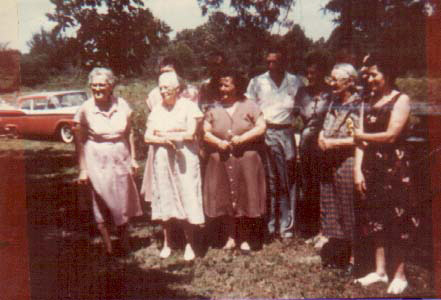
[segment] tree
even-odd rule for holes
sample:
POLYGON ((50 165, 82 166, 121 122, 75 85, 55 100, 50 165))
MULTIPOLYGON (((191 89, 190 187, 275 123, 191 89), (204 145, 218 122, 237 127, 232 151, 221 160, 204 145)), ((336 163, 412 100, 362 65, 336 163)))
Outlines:
POLYGON ((75 38, 76 42, 72 43, 81 58, 81 64, 88 68, 99 65, 108 66, 117 74, 127 74, 140 73, 145 61, 149 56, 153 48, 158 47, 168 42, 168 35, 170 28, 164 23, 154 17, 149 10, 143 8, 143 1, 139 0, 50 0, 56 6, 55 12, 47 15, 50 20, 58 23, 53 31, 57 34, 65 34, 70 30, 76 30, 75 38))
POLYGON ((9 49, 8 43, 1 43, 0 46, 0 93, 4 93, 16 91, 18 90, 20 81, 20 52, 17 50, 9 49))
POLYGON ((426 62, 426 21, 428 17, 428 8, 435 9, 436 5, 430 0, 365 0, 361 1, 349 0, 330 0, 324 9, 338 14, 334 21, 338 24, 328 41, 329 48, 333 50, 348 48, 357 53, 361 56, 373 51, 381 51, 396 59, 397 67, 400 67, 402 72, 407 71, 418 71, 425 70, 426 62))
POLYGON ((161 51, 163 55, 174 55, 179 61, 182 68, 184 77, 194 80, 209 75, 204 73, 207 60, 210 54, 216 51, 223 52, 228 63, 243 72, 247 72, 251 69, 259 66, 262 62, 262 54, 264 49, 264 45, 268 45, 270 40, 270 33, 263 29, 252 25, 244 26, 239 26, 235 17, 231 17, 221 12, 215 12, 210 15, 208 22, 194 29, 187 29, 182 31, 177 34, 175 39, 170 45, 161 51))
MULTIPOLYGON (((268 30, 275 24, 285 25, 288 14, 296 1, 294 0, 230 0, 230 6, 236 11, 237 15, 235 18, 239 26, 245 27, 249 27, 249 26, 262 28, 268 30)), ((218 10, 224 2, 224 0, 197 0, 200 7, 201 7, 203 15, 213 11, 214 10, 218 10)))

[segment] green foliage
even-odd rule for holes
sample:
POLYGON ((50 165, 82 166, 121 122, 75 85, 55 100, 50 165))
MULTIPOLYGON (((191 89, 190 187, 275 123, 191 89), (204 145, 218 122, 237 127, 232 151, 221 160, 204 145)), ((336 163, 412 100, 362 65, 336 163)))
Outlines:
POLYGON ((154 48, 164 44, 169 40, 167 34, 171 31, 166 24, 155 18, 148 9, 144 9, 142 0, 127 0, 121 1, 103 0, 50 0, 56 7, 54 13, 47 15, 50 20, 58 23, 53 32, 60 34, 71 28, 76 28, 75 44, 71 44, 79 55, 82 66, 88 68, 101 65, 110 67, 115 73, 128 75, 141 73, 143 63, 149 56, 154 48))
POLYGON ((16 50, 12 50, 8 48, 8 43, 3 43, 5 44, 0 44, 0 92, 3 93, 12 92, 18 90, 19 86, 20 78, 20 52, 16 50))
POLYGON ((50 74, 49 69, 45 68, 48 64, 49 60, 48 56, 44 54, 36 55, 24 54, 21 59, 21 80, 22 84, 26 86, 33 87, 37 85, 37 84, 41 84, 45 82, 49 79, 50 74))
POLYGON ((403 74, 409 71, 421 71, 426 69, 426 20, 428 16, 427 7, 437 8, 428 0, 365 0, 361 1, 349 0, 330 0, 325 7, 326 10, 337 14, 335 21, 338 25, 328 40, 327 47, 336 54, 343 47, 351 50, 360 57, 374 51, 378 51, 396 59, 397 70, 403 74))
POLYGON ((312 45, 312 41, 306 37, 302 29, 297 25, 292 28, 288 33, 282 36, 278 35, 272 35, 267 31, 261 28, 250 25, 241 27, 236 18, 228 16, 221 12, 215 12, 210 15, 208 22, 194 29, 187 29, 182 31, 177 34, 175 39, 166 47, 161 50, 161 54, 174 56, 180 63, 182 71, 181 75, 187 79, 193 81, 209 76, 206 68, 210 54, 214 52, 220 52, 224 54, 226 59, 226 64, 246 74, 250 77, 265 71, 264 56, 265 48, 272 44, 276 44, 285 47, 287 51, 287 68, 289 71, 298 72, 302 70, 303 65, 302 61, 305 54, 312 45))
MULTIPOLYGON (((236 12, 236 16, 232 17, 237 24, 242 27, 256 27, 268 30, 275 24, 285 25, 287 16, 295 2, 294 0, 231 0, 229 3, 231 8, 236 12)), ((203 15, 207 14, 209 12, 216 11, 224 4, 224 0, 197 0, 201 8, 203 15)))
POLYGON ((144 136, 146 128, 147 113, 146 112, 146 103, 145 101, 149 92, 157 85, 156 81, 150 80, 132 79, 120 82, 114 89, 114 94, 125 99, 129 104, 133 110, 132 123, 135 133, 135 141, 136 155, 138 160, 142 160, 146 158, 148 146, 144 142, 144 136))

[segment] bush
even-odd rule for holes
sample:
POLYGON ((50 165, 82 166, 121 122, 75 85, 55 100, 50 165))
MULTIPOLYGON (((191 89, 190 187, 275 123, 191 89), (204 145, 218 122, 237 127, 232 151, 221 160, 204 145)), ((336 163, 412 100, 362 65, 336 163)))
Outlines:
POLYGON ((146 112, 146 99, 148 94, 157 84, 155 80, 150 80, 134 79, 132 80, 125 80, 117 85, 114 90, 114 94, 125 99, 129 104, 133 110, 132 127, 133 125, 135 136, 135 141, 136 155, 138 160, 144 160, 146 157, 148 148, 144 141, 144 135, 146 128, 147 113, 146 112))

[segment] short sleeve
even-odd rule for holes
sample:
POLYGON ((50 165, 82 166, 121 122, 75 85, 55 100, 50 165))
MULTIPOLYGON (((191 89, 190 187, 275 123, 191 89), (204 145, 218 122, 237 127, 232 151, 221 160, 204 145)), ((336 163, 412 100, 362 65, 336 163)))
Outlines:
POLYGON ((189 117, 192 118, 198 119, 199 118, 203 118, 204 116, 202 112, 199 108, 197 104, 195 102, 189 101, 185 104, 187 106, 188 114, 189 117))
POLYGON ((85 114, 85 107, 86 103, 85 103, 81 105, 74 116, 73 121, 78 124, 82 125, 86 125, 87 121, 85 114))
POLYGON ((156 87, 154 89, 150 91, 146 100, 146 104, 148 109, 150 112, 152 111, 154 106, 162 101, 162 98, 160 94, 159 89, 160 88, 156 87))
POLYGON ((257 95, 256 96, 255 84, 256 78, 253 78, 249 83, 248 88, 247 86, 246 97, 249 99, 253 101, 256 101, 257 95))
POLYGON ((263 115, 263 114, 259 106, 254 102, 250 100, 246 100, 247 105, 248 115, 250 116, 254 123, 256 122, 259 117, 263 115))
POLYGON ((127 117, 130 117, 132 115, 133 111, 128 103, 122 98, 118 98, 118 100, 119 104, 127 117))
POLYGON ((155 122, 154 121, 155 115, 156 115, 154 111, 153 111, 148 115, 146 123, 146 131, 144 137, 146 138, 148 134, 152 134, 155 129, 154 127, 155 122))
POLYGON ((205 121, 208 122, 210 124, 212 124, 214 120, 215 109, 216 108, 212 107, 208 109, 204 115, 204 123, 205 121))

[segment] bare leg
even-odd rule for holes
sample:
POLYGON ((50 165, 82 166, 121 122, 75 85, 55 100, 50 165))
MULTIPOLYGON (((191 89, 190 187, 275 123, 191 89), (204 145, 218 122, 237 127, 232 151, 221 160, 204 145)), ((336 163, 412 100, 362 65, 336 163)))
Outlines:
POLYGON ((375 257, 375 261, 376 267, 375 272, 370 273, 363 277, 355 280, 357 282, 364 286, 367 286, 374 283, 379 282, 383 282, 388 283, 388 277, 386 273, 386 262, 384 244, 382 241, 378 240, 376 242, 375 257))
POLYGON ((394 278, 390 284, 388 288, 387 292, 393 294, 400 294, 407 288, 408 284, 405 273, 404 253, 402 247, 393 247, 395 248, 393 252, 394 256, 394 262, 396 266, 396 270, 394 274, 394 278))
POLYGON ((375 272, 380 275, 382 275, 386 274, 386 264, 385 251, 384 246, 382 246, 378 245, 375 251, 375 258, 376 270, 375 272))
POLYGON ((121 247, 123 252, 123 254, 128 254, 126 253, 130 252, 130 246, 128 233, 127 228, 127 224, 124 224, 120 226, 119 225, 117 229, 121 247))
POLYGON ((184 256, 184 260, 189 261, 193 260, 195 258, 195 254, 193 250, 192 246, 194 243, 194 233, 195 225, 185 222, 184 225, 184 232, 186 239, 186 244, 184 256))
POLYGON ((235 222, 236 222, 235 218, 234 218, 230 216, 225 216, 224 218, 224 222, 223 224, 226 231, 228 235, 228 239, 227 242, 223 248, 223 249, 227 249, 226 250, 235 248, 236 245, 235 242, 236 229, 235 222))
POLYGON ((251 220, 247 218, 241 218, 238 220, 239 226, 237 226, 237 227, 239 239, 241 242, 240 249, 244 251, 250 251, 251 249, 249 244, 250 234, 250 226, 251 220))
POLYGON ((109 232, 105 224, 106 223, 99 223, 98 222, 97 227, 101 235, 106 249, 106 253, 108 254, 112 254, 113 251, 111 241, 109 232))

